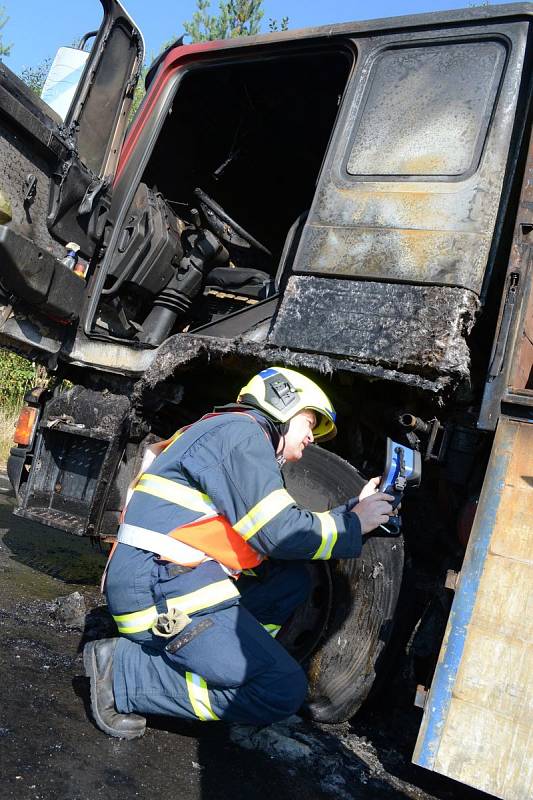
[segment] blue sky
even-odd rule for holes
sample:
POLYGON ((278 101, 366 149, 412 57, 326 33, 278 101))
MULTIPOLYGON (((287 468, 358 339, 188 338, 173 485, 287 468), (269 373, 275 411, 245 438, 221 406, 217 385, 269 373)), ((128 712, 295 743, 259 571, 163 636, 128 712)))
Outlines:
MULTIPOLYGON (((53 55, 60 46, 67 45, 84 33, 98 26, 101 12, 100 0, 0 0, 0 6, 4 6, 9 19, 2 32, 3 42, 13 44, 11 55, 3 60, 17 74, 25 66, 34 66, 48 56, 53 55)), ((264 27, 266 32, 269 17, 280 19, 285 15, 289 16, 289 28, 296 28, 314 25, 442 10, 467 6, 468 0, 378 0, 371 3, 364 3, 353 0, 264 0, 263 6, 265 11, 264 27)), ((123 4, 144 34, 147 56, 158 53, 161 43, 183 32, 182 23, 190 18, 196 6, 195 0, 123 0, 123 4)))

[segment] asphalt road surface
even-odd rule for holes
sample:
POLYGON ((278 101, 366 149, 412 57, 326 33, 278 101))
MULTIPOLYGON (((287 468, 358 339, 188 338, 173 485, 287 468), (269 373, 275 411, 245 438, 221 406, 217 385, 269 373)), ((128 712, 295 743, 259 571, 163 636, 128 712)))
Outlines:
POLYGON ((296 718, 267 728, 179 722, 163 718, 152 718, 145 737, 131 742, 112 739, 97 730, 88 715, 88 682, 83 676, 81 652, 85 641, 114 634, 97 584, 106 557, 88 542, 14 517, 5 477, 0 477, 0 800, 92 800, 98 798, 157 800, 219 800, 291 800, 346 799, 483 800, 489 797, 409 764, 422 712, 414 708, 406 668, 399 664, 398 673, 379 706, 360 712, 352 722, 337 726, 315 726, 296 718))

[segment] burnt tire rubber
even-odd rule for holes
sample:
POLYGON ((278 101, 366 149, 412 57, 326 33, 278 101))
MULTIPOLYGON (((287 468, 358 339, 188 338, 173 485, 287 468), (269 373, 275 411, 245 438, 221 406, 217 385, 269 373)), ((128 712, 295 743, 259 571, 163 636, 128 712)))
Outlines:
MULTIPOLYGON (((308 663, 309 693, 306 708, 308 715, 317 722, 336 723, 348 720, 356 713, 368 695, 384 663, 386 648, 392 633, 394 617, 402 580, 404 564, 403 538, 372 535, 366 539, 360 558, 330 561, 331 595, 327 603, 329 613, 308 663)), ((284 474, 288 490, 299 504, 314 511, 322 511, 333 508, 359 493, 365 481, 353 466, 334 454, 315 446, 309 446, 300 462, 285 465, 284 474)))

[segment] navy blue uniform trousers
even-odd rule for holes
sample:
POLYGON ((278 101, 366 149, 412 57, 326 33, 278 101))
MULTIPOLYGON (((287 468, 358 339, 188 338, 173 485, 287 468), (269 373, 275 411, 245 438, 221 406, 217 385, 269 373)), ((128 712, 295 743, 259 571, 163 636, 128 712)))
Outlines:
MULTIPOLYGON (((113 677, 115 704, 118 712, 163 715, 205 721, 219 719, 227 722, 266 724, 285 718, 299 709, 305 697, 308 683, 301 667, 263 626, 280 626, 287 620, 295 608, 307 598, 310 588, 309 575, 303 562, 267 561, 255 570, 256 576, 242 575, 237 583, 241 597, 224 606, 191 615, 192 621, 179 635, 187 634, 202 620, 208 619, 212 624, 171 655, 164 648, 171 640, 158 637, 148 631, 119 639, 115 655, 113 677)), ((226 577, 219 565, 212 561, 201 565, 189 573, 165 579, 165 596, 177 596, 188 592, 192 578, 208 582, 226 577)), ((107 595, 112 614, 131 606, 123 594, 124 582, 118 582, 115 587, 108 577, 107 595)), ((157 597, 158 584, 151 588, 157 597)))

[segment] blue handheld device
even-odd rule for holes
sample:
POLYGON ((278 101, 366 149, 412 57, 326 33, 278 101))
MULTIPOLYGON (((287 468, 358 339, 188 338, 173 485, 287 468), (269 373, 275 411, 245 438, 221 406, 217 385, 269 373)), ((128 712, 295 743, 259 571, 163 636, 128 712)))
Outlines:
MULTIPOLYGON (((418 487, 421 480, 421 457, 419 452, 396 442, 387 437, 385 468, 380 485, 379 491, 394 496, 393 506, 395 510, 400 503, 404 492, 408 487, 418 487)), ((390 517, 388 523, 380 525, 389 535, 399 535, 401 530, 401 518, 397 513, 390 517)))

